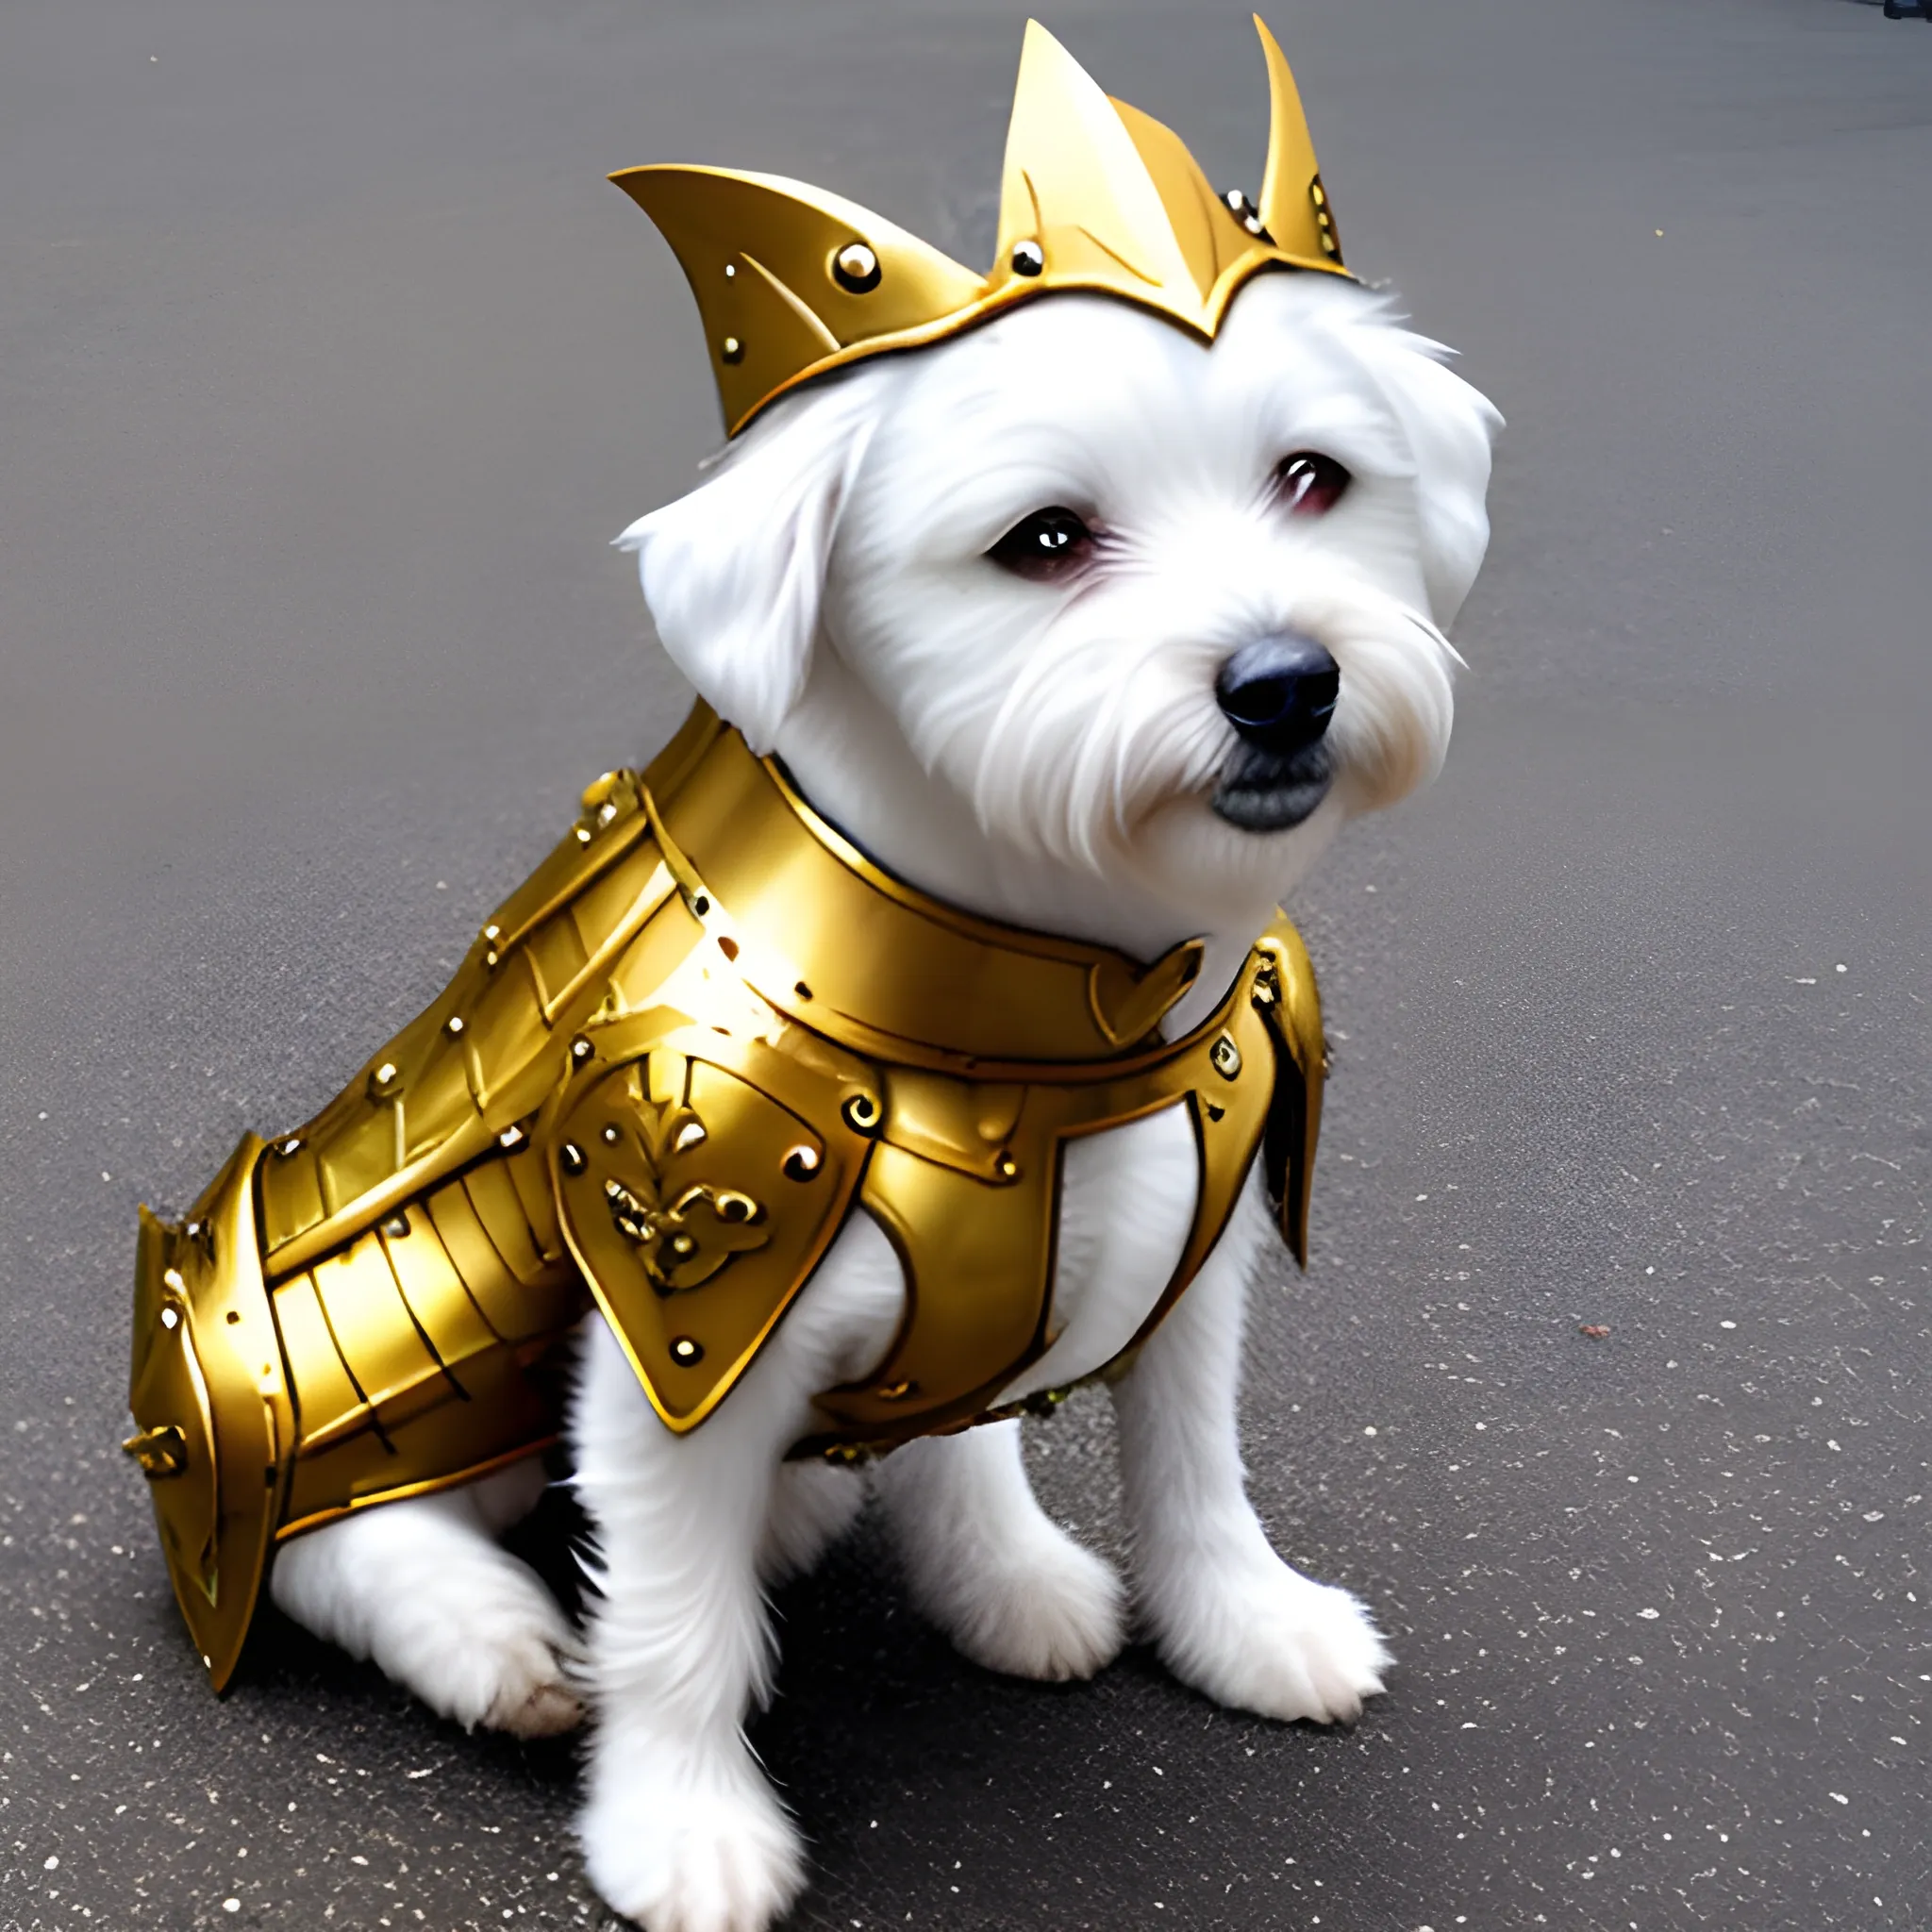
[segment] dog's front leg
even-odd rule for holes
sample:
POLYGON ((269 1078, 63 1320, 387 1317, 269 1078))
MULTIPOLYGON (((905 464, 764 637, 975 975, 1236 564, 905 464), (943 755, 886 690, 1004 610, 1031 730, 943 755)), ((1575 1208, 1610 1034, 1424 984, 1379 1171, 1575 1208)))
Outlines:
POLYGON ((1236 1413, 1247 1278, 1268 1225, 1257 1176, 1251 1179, 1239 1211, 1194 1283, 1143 1348, 1132 1371, 1113 1386, 1140 1607, 1163 1659, 1179 1678, 1221 1704, 1284 1720, 1351 1721, 1366 1697, 1379 1692, 1391 1657, 1363 1607, 1348 1592, 1313 1582, 1276 1557, 1245 1494, 1236 1413))
POLYGON ((757 1566, 779 1460, 799 1419, 758 1414, 752 1387, 741 1386, 715 1415, 687 1438, 671 1435, 652 1410, 614 1336, 599 1322, 589 1333, 576 1412, 577 1491, 595 1526, 597 1554, 590 1578, 599 1593, 588 1620, 589 1672, 595 1719, 580 1831, 591 1879, 611 1906, 656 1932, 759 1932, 788 1906, 804 1883, 799 1840, 758 1769, 741 1729, 748 1708, 768 1692, 775 1656, 757 1566))
POLYGON ((776 1656, 760 1578, 809 1554, 843 1515, 817 1497, 807 1510, 783 1464, 787 1449, 811 1428, 811 1394, 866 1368, 891 1340, 903 1302, 903 1273, 885 1237, 863 1218, 847 1228, 783 1324, 718 1409, 691 1433, 675 1436, 657 1418, 616 1339, 601 1320, 590 1324, 572 1421, 578 1494, 593 1524, 597 1554, 588 1566, 597 1594, 587 1620, 588 1674, 594 1718, 580 1832, 590 1876, 608 1902, 653 1932, 761 1932, 789 1907, 805 1882, 798 1836, 762 1774, 741 1730, 747 1712, 769 1693, 776 1656))
POLYGON ((559 1607, 536 1574, 495 1543, 494 1537, 535 1507, 547 1483, 541 1458, 531 1458, 467 1486, 359 1511, 292 1540, 277 1555, 270 1584, 275 1602, 291 1620, 359 1658, 371 1658, 439 1713, 469 1727, 480 1724, 532 1738, 572 1728, 582 1708, 565 1672, 576 1642, 559 1607))

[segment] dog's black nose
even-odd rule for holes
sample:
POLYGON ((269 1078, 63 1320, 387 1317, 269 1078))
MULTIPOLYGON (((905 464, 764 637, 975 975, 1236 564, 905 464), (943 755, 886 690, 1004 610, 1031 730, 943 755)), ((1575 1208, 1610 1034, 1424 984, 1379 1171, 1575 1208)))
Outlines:
POLYGON ((1217 678, 1216 694, 1220 707, 1242 741, 1274 757, 1288 758, 1317 743, 1326 732, 1337 700, 1341 671, 1331 655, 1311 638, 1287 630, 1246 644, 1224 662, 1217 678))

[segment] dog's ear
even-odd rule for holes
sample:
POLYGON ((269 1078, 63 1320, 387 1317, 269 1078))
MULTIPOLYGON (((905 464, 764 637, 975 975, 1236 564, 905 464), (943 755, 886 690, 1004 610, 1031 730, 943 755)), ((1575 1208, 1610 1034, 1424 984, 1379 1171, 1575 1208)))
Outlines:
POLYGON ((811 660, 827 563, 841 509, 874 421, 870 382, 862 374, 779 403, 726 452, 711 476, 692 491, 635 523, 615 542, 638 553, 642 591, 665 650, 719 714, 740 729, 756 753, 765 754, 804 690, 811 660))
POLYGON ((1480 568, 1491 534, 1486 506, 1493 441, 1504 421, 1491 401, 1444 364, 1450 351, 1398 327, 1387 330, 1371 363, 1407 437, 1414 458, 1424 577, 1434 621, 1444 630, 1453 623, 1480 568))

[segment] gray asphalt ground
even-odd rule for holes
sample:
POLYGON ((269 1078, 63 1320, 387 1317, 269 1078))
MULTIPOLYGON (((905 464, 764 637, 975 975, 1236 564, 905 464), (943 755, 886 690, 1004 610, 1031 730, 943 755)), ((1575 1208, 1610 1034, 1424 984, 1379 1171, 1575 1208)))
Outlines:
MULTIPOLYGON (((1261 1288, 1245 1413, 1254 1491, 1284 1551, 1378 1606, 1402 1657, 1390 1694, 1347 1736, 1214 1711, 1133 1653, 1093 1686, 1044 1690, 975 1673, 917 1624, 866 1535, 786 1599, 783 1696, 756 1739, 816 1845, 799 1927, 1727 1928, 1932 1927, 1927 1180, 1932 1098, 1932 30, 1846 0, 1462 0, 1419 8, 1284 0, 1274 20, 1298 68, 1352 262, 1390 277, 1506 411, 1491 561, 1459 631, 1473 666, 1449 773, 1429 797, 1355 833, 1297 907, 1324 979, 1336 1059, 1308 1277, 1261 1288)), ((573 1753, 465 1736, 270 1619, 236 1691, 214 1702, 175 1619, 139 1477, 119 1455, 135 1203, 181 1210, 242 1131, 300 1121, 442 982, 482 914, 552 841, 588 776, 649 751, 683 710, 610 534, 686 484, 717 431, 694 317, 670 255, 602 172, 652 158, 724 161, 823 181, 976 261, 986 256, 1022 8, 1002 1, 18 0, 0 12, 0 1924, 9 1927, 597 1925, 570 1837, 573 1753)), ((1255 183, 1266 93, 1242 9, 1169 0, 1071 0, 1048 20, 1109 88, 1176 123, 1219 179, 1255 183)), ((1106 1548, 1118 1543, 1105 1406, 1075 1404, 1033 1444, 1051 1507, 1106 1548)), ((559 1513, 530 1546, 567 1565, 559 1513)))

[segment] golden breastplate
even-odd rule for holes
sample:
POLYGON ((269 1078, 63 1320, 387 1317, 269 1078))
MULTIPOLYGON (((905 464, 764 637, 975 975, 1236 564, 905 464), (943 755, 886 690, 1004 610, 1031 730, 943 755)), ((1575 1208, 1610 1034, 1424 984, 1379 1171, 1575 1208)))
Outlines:
POLYGON ((1199 974, 1198 943, 1143 969, 1119 953, 991 924, 903 887, 809 810, 778 770, 701 707, 647 772, 600 779, 565 841, 486 925, 449 988, 308 1124, 271 1144, 248 1137, 182 1224, 141 1217, 130 1405, 178 1600, 218 1690, 234 1670, 274 1542, 358 1508, 468 1480, 554 1441, 561 1409, 558 1341, 594 1303, 616 1331, 657 1412, 674 1432, 694 1429, 728 1396, 856 1207, 878 1220, 906 1268, 906 1316, 883 1359, 860 1382, 822 1391, 801 1453, 852 1457, 989 1418, 1002 1391, 1049 1347, 1060 1158, 1067 1142, 1174 1107, 1186 1110, 1199 1155, 1198 1202, 1182 1255, 1137 1344, 1174 1302, 1222 1232, 1258 1149, 1291 1246, 1302 1257, 1324 1063, 1316 986, 1300 941, 1284 919, 1262 935, 1217 1010, 1180 1041, 1161 1042, 1158 1024, 1199 974))

